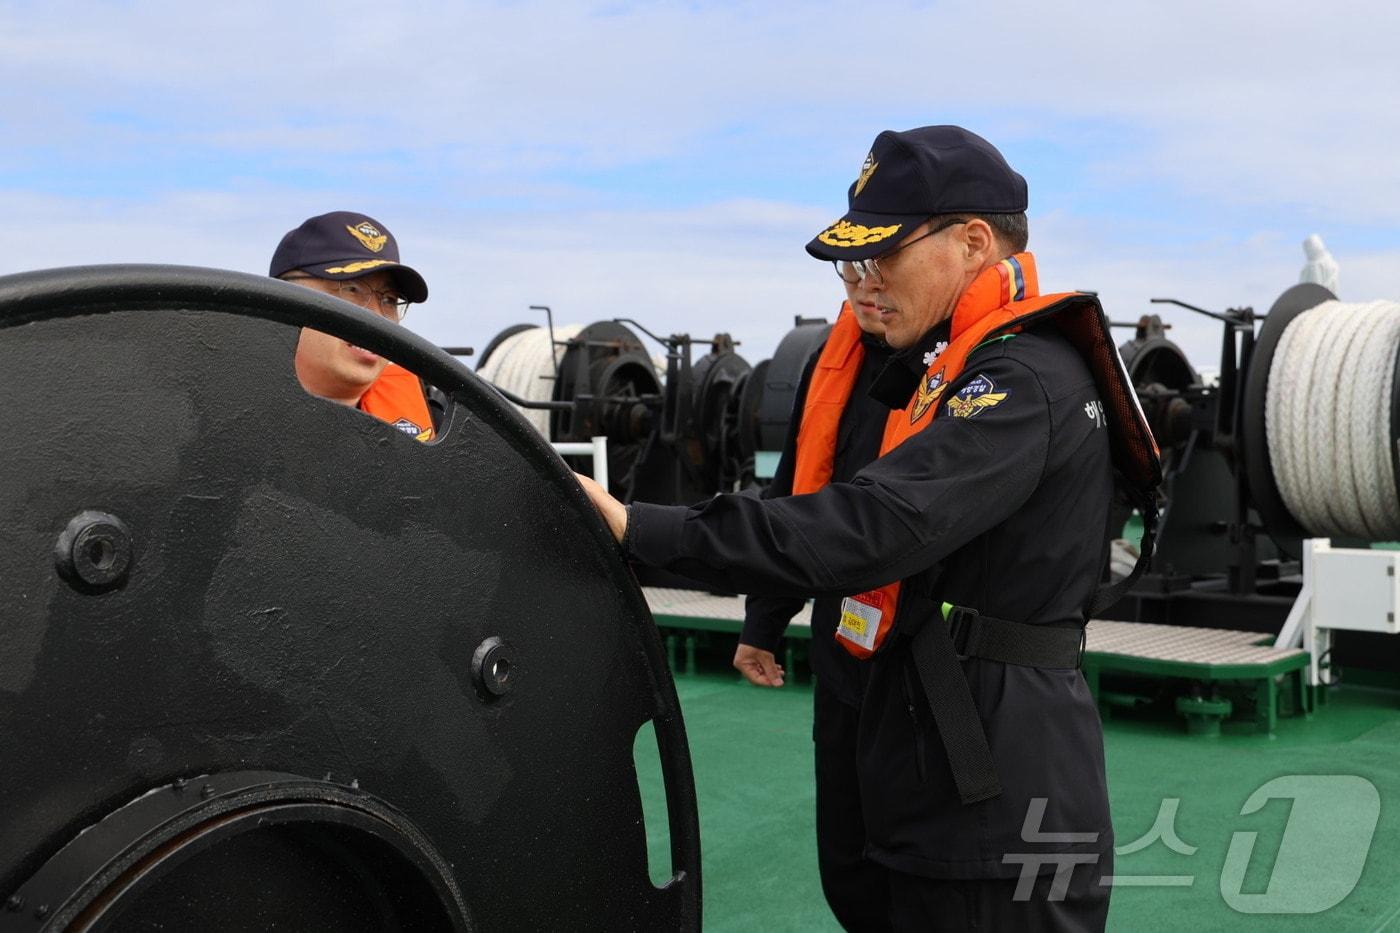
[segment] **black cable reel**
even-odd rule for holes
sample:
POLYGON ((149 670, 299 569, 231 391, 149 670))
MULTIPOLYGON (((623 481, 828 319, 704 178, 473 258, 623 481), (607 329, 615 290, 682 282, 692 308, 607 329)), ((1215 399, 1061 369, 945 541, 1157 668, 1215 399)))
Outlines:
POLYGON ((409 332, 338 300, 271 280, 214 270, 126 266, 57 270, 0 278, 0 428, 8 438, 0 475, 0 789, 0 931, 278 928, 304 930, 698 929, 700 913, 699 845, 693 779, 674 687, 642 596, 601 522, 560 460, 532 427, 457 361, 409 332), (438 440, 424 445, 371 417, 305 394, 292 373, 293 344, 302 325, 332 334, 398 362, 445 392, 452 402, 438 440), (652 885, 633 750, 638 730, 654 725, 666 787, 671 881, 652 885))

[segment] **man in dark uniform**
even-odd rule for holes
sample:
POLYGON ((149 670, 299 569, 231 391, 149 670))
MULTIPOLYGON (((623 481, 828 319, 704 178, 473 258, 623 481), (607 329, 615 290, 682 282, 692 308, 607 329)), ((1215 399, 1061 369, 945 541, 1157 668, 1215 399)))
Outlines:
POLYGON ((1078 665, 1083 626, 1106 558, 1107 519, 1115 465, 1144 487, 1161 475, 1155 449, 1124 378, 1100 307, 1088 294, 1040 296, 1033 257, 1024 251, 1026 184, 987 141, 958 127, 942 126, 879 135, 857 178, 850 212, 807 245, 815 257, 848 264, 876 290, 887 342, 899 351, 873 389, 892 408, 880 457, 851 479, 806 495, 764 500, 723 494, 696 508, 619 503, 595 485, 580 479, 629 558, 720 586, 762 595, 859 594, 844 600, 838 633, 852 654, 873 659, 860 717, 858 767, 870 857, 888 869, 893 929, 1102 929, 1106 920, 1113 848, 1100 721, 1078 665))
MULTIPOLYGON (((834 596, 816 599, 811 616, 810 664, 815 675, 813 722, 818 866, 824 895, 838 921, 849 931, 889 929, 886 869, 865 856, 866 839, 856 766, 856 740, 860 706, 869 667, 840 648, 834 639, 842 601, 834 596)), ((828 482, 848 482, 878 455, 889 408, 868 393, 890 356, 872 286, 853 269, 839 270, 848 298, 828 339, 808 361, 799 381, 792 421, 774 477, 763 497, 789 496, 814 481, 809 475, 823 457, 830 461, 828 482), (846 396, 844 404, 828 398, 833 381, 846 396), (815 371, 816 393, 809 398, 815 371), (837 429, 822 432, 823 423, 837 429)), ((749 596, 734 665, 755 686, 782 687, 784 673, 774 654, 791 619, 807 602, 803 597, 749 596)))

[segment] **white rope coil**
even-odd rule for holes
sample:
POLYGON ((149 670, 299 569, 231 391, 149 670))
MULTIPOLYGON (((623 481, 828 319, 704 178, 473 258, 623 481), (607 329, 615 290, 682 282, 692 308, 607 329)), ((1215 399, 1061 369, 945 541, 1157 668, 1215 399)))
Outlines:
MULTIPOLYGON (((480 378, 527 401, 550 401, 555 390, 555 371, 567 348, 562 345, 551 346, 550 331, 545 327, 535 327, 508 337, 495 348, 478 372, 480 378)), ((516 407, 546 440, 550 440, 550 411, 516 407)), ((584 325, 574 324, 555 328, 553 336, 556 343, 561 344, 575 337, 582 331, 584 325)))
POLYGON ((1265 428, 1274 475, 1285 505, 1304 528, 1314 536, 1346 536, 1374 541, 1400 539, 1400 503, 1392 460, 1391 403, 1397 350, 1400 346, 1400 302, 1384 301, 1356 304, 1328 301, 1294 318, 1284 330, 1271 364, 1265 406, 1265 428))

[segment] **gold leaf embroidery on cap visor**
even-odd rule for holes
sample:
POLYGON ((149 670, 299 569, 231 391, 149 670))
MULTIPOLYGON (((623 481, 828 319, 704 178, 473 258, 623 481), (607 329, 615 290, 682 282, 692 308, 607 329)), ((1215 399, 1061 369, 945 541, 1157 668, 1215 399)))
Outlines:
POLYGON ((346 230, 364 246, 372 252, 380 252, 387 242, 387 235, 383 234, 373 225, 367 222, 363 222, 355 226, 347 225, 346 230))
POLYGON ((323 271, 328 274, 352 274, 385 265, 397 265, 393 261, 381 259, 355 262, 344 266, 330 267, 323 271))
POLYGON ((902 228, 901 224, 879 227, 868 227, 843 220, 833 225, 819 235, 817 240, 828 245, 838 247, 856 247, 879 242, 892 236, 902 228))

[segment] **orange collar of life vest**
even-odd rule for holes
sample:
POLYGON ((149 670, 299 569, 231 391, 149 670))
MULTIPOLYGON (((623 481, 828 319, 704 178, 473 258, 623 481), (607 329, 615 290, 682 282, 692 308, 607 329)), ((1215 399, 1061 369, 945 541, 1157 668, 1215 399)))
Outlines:
POLYGON ((432 439, 433 432, 431 417, 418 377, 398 365, 390 363, 361 398, 357 408, 424 442, 432 439))
POLYGON ((865 356, 861 330, 849 302, 843 304, 831 332, 813 369, 800 418, 795 454, 796 458, 792 489, 794 495, 815 492, 828 484, 833 473, 835 452, 841 417, 850 398, 865 356))

